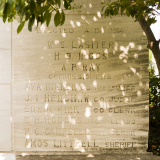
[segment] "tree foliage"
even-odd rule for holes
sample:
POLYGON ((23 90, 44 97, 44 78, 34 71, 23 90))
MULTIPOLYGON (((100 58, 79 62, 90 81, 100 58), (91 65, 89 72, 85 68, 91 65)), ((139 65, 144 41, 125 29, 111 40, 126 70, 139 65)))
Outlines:
POLYGON ((160 9, 160 0, 119 0, 112 2, 111 0, 107 0, 102 2, 103 7, 102 10, 103 11, 105 16, 113 16, 119 14, 119 11, 122 15, 124 13, 129 17, 135 18, 135 21, 138 21, 144 18, 147 19, 148 24, 150 25, 156 22, 156 15, 159 14, 160 14, 157 10, 160 9))
POLYGON ((55 26, 62 25, 63 25, 65 21, 65 17, 64 10, 68 10, 71 9, 71 2, 74 0, 63 0, 63 3, 61 3, 61 0, 1 0, 0 5, 0 16, 4 17, 3 18, 3 22, 5 23, 6 21, 11 22, 14 20, 12 19, 18 19, 20 23, 17 29, 17 33, 18 33, 22 30, 25 23, 28 22, 28 30, 31 31, 32 31, 32 26, 36 21, 37 27, 39 23, 41 24, 46 23, 47 27, 48 26, 51 20, 51 16, 53 12, 55 14, 54 19, 55 26))

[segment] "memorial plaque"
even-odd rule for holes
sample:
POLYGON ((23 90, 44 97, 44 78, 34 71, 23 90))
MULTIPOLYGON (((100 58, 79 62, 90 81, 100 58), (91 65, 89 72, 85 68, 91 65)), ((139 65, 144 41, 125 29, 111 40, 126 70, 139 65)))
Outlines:
POLYGON ((87 153, 85 152, 100 153, 111 151, 118 152, 145 152, 148 145, 149 114, 148 99, 148 49, 146 49, 146 38, 137 22, 135 24, 132 19, 125 17, 105 18, 98 12, 94 12, 97 14, 70 14, 66 15, 66 21, 64 25, 59 27, 54 27, 53 18, 48 29, 44 24, 37 29, 29 33, 26 26, 20 34, 16 34, 17 24, 13 23, 13 54, 12 58, 13 68, 13 112, 14 118, 13 149, 16 151, 43 151, 47 152, 54 151, 61 153, 65 151, 87 153))

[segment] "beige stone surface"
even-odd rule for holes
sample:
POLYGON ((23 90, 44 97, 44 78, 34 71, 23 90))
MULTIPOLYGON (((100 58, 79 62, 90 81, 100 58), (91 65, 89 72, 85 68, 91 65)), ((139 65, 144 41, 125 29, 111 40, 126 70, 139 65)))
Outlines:
POLYGON ((148 90, 148 51, 146 48, 146 39, 140 27, 129 18, 123 17, 118 17, 111 19, 106 19, 92 15, 67 15, 65 25, 56 28, 52 22, 48 29, 44 25, 30 33, 27 31, 27 25, 19 35, 16 34, 17 23, 13 23, 13 80, 13 104, 14 126, 14 141, 13 146, 15 151, 22 151, 26 152, 33 151, 54 151, 61 152, 65 151, 75 152, 80 151, 82 154, 86 152, 97 153, 103 153, 111 151, 124 152, 145 152, 147 148, 149 123, 148 90))
POLYGON ((0 19, 0 36, 1 34, 0 43, 0 83, 10 83, 11 81, 11 23, 7 23, 5 24, 3 23, 1 17, 0 19))
POLYGON ((0 123, 1 121, 0 126, 0 151, 11 151, 11 98, 10 91, 11 93, 10 85, 1 85, 0 83, 0 123))

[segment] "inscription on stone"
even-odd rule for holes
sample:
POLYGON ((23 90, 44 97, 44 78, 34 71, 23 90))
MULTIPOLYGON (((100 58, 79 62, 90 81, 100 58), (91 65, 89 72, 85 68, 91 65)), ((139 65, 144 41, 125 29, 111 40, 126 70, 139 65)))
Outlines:
MULTIPOLYGON (((109 150, 124 151, 144 151, 147 149, 148 137, 148 73, 147 71, 148 61, 147 57, 148 51, 145 44, 145 37, 138 25, 131 20, 125 17, 111 20, 102 18, 95 19, 93 15, 67 15, 65 25, 56 28, 52 22, 48 29, 45 25, 40 26, 33 33, 28 33, 27 27, 17 36, 13 31, 13 66, 14 64, 13 75, 14 79, 13 84, 13 104, 14 126, 14 150, 19 151, 79 151, 84 153, 88 151, 99 152, 106 152, 109 150), (126 27, 130 26, 130 30, 126 27)), ((16 24, 13 24, 13 30, 16 30, 16 24)))

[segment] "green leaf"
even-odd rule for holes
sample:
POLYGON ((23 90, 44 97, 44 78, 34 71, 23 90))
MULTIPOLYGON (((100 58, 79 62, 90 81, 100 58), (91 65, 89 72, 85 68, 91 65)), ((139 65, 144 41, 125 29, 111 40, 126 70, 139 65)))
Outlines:
POLYGON ((32 31, 32 27, 34 23, 35 17, 35 15, 31 15, 33 16, 29 19, 28 26, 28 30, 31 31, 32 31))
POLYGON ((114 12, 112 8, 110 8, 110 14, 113 15, 114 15, 114 12))
MULTIPOLYGON (((49 6, 50 5, 45 5, 47 6, 44 6, 40 9, 42 13, 48 10, 49 6)), ((51 0, 51 2, 52 2, 52 1, 51 0)))
POLYGON ((59 7, 61 6, 61 0, 55 0, 59 7))
POLYGON ((65 21, 65 15, 63 11, 62 12, 62 18, 61 25, 63 25, 65 21))
POLYGON ((17 29, 17 33, 20 33, 24 26, 25 22, 24 20, 18 27, 17 29))
POLYGON ((13 22, 13 20, 10 16, 8 19, 8 22, 13 22))
POLYGON ((47 18, 46 23, 47 27, 48 27, 51 20, 52 12, 50 13, 49 14, 47 18))
POLYGON ((64 7, 69 10, 70 8, 71 10, 71 4, 70 3, 74 0, 63 0, 64 7))
POLYGON ((59 11, 57 11, 56 15, 55 13, 54 22, 56 27, 61 23, 62 19, 62 13, 61 15, 59 11))
POLYGON ((109 8, 106 8, 105 13, 104 12, 105 16, 109 16, 110 12, 109 8))
POLYGON ((114 11, 114 15, 117 15, 119 11, 119 8, 115 8, 114 11))
POLYGON ((16 4, 15 9, 17 11, 19 11, 20 7, 20 5, 18 4, 16 4))
POLYGON ((33 14, 35 12, 36 6, 35 1, 33 0, 31 0, 30 7, 31 14, 33 14))
POLYGON ((50 12, 49 14, 49 10, 47 10, 44 14, 43 18, 44 22, 46 21, 48 16, 49 16, 50 12))
POLYGON ((126 11, 126 15, 129 17, 130 16, 130 12, 128 8, 126 11))

